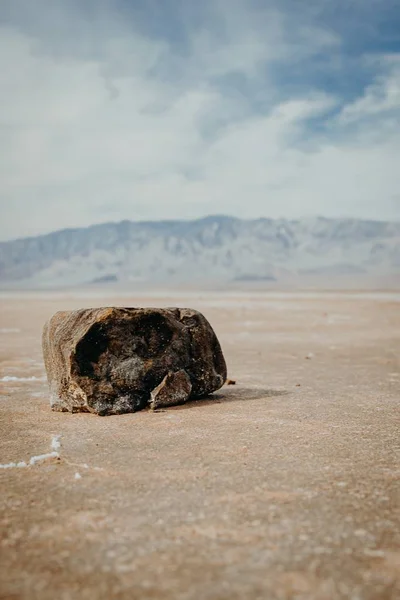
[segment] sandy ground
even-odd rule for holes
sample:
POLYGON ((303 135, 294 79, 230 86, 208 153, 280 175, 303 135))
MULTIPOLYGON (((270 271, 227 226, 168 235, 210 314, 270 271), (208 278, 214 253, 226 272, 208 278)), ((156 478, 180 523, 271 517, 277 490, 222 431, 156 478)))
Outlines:
POLYGON ((324 294, 225 293, 191 294, 114 297, 50 293, 0 296, 0 463, 28 461, 31 456, 51 452, 52 435, 60 436, 60 461, 54 458, 26 468, 0 469, 0 597, 10 599, 155 599, 193 600, 220 599, 383 599, 400 597, 400 512, 399 413, 400 387, 400 294, 324 294), (119 305, 188 306, 202 310, 218 333, 235 386, 225 387, 210 399, 156 413, 147 412, 103 418, 87 414, 75 415, 50 412, 41 356, 40 338, 43 322, 58 309, 115 304, 119 305))

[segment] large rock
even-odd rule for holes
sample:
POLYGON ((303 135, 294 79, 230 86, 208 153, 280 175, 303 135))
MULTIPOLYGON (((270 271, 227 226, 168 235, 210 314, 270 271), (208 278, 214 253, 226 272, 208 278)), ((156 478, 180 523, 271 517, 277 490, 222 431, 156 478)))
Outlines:
POLYGON ((200 398, 210 394, 222 386, 226 378, 226 365, 219 342, 211 326, 202 314, 194 310, 173 308, 163 309, 141 308, 98 308, 56 313, 43 328, 43 353, 51 396, 51 405, 54 410, 91 412, 103 415, 134 412, 149 405, 154 408, 183 403, 192 398, 200 398))

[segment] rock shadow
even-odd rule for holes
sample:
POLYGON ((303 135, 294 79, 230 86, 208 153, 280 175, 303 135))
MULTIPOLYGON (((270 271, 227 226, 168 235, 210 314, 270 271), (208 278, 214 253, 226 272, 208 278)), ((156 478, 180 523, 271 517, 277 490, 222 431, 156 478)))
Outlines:
POLYGON ((188 401, 185 404, 172 406, 167 408, 156 409, 155 412, 161 412, 167 410, 181 410, 229 402, 244 402, 254 400, 270 398, 289 395, 289 391, 263 388, 255 388, 235 386, 224 386, 223 388, 213 394, 203 398, 188 401))

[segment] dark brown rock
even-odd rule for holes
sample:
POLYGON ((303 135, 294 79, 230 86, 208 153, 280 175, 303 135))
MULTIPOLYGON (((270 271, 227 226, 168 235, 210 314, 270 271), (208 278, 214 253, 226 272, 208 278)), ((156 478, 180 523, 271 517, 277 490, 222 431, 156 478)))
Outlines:
POLYGON ((211 326, 202 314, 192 309, 112 308, 100 308, 56 313, 44 327, 43 336, 43 351, 53 410, 91 412, 103 415, 133 412, 150 405, 154 408, 183 403, 189 399, 203 397, 217 390, 224 384, 226 377, 226 365, 219 342, 211 326))
POLYGON ((192 389, 192 385, 189 377, 185 370, 181 370, 177 372, 169 372, 162 381, 151 393, 150 407, 154 409, 171 405, 181 404, 187 401, 190 397, 192 389))

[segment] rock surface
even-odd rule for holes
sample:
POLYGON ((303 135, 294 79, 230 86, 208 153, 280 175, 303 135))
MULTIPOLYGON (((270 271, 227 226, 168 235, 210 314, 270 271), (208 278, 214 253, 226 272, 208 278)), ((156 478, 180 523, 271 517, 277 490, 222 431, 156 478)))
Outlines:
POLYGON ((192 309, 114 308, 108 307, 56 313, 45 325, 43 333, 43 354, 51 396, 50 400, 53 410, 76 412, 91 412, 104 415, 132 412, 143 409, 150 404, 152 408, 184 403, 189 399, 207 396, 221 387, 226 379, 226 365, 219 342, 211 326, 202 314, 192 309))
POLYGON ((182 370, 174 373, 168 373, 160 384, 151 393, 150 407, 154 409, 165 406, 184 403, 190 396, 192 385, 189 377, 186 371, 182 370))

